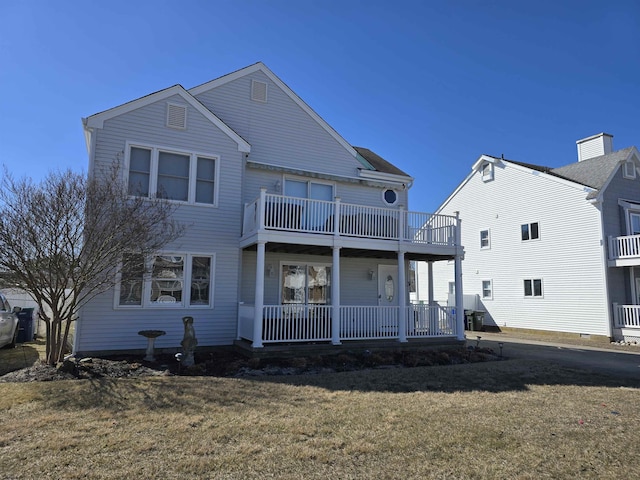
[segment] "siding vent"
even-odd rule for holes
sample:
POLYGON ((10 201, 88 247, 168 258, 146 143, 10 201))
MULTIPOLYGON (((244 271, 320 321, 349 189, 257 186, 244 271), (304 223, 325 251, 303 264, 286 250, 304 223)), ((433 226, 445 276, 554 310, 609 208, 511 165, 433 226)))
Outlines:
POLYGON ((263 102, 267 102, 267 83, 259 81, 254 80, 252 81, 251 98, 254 101, 263 102))
POLYGON ((613 150, 612 135, 605 133, 600 133, 577 141, 578 161, 582 161, 611 153, 613 150))
POLYGON ((167 106, 167 127, 175 128, 180 129, 186 129, 186 118, 187 110, 186 106, 168 103, 167 106))

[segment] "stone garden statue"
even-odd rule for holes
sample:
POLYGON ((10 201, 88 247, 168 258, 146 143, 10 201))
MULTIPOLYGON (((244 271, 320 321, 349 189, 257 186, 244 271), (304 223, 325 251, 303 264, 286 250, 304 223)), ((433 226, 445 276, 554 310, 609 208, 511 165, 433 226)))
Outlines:
POLYGON ((198 342, 197 341, 193 324, 194 319, 190 316, 186 316, 182 318, 184 326, 184 336, 181 342, 183 350, 183 356, 181 360, 182 365, 186 367, 194 365, 194 352, 198 342))

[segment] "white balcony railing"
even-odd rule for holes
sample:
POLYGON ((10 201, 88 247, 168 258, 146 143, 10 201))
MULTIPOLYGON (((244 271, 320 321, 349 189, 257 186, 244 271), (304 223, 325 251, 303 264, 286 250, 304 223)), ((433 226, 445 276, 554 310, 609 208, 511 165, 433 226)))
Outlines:
POLYGON ((609 260, 627 259, 640 258, 640 235, 628 235, 630 236, 609 237, 609 260))
POLYGON ((614 303, 613 306, 615 327, 620 328, 640 328, 640 305, 621 305, 614 303))
MULTIPOLYGON (((456 337, 456 317, 444 308, 437 305, 414 304, 406 307, 374 306, 339 306, 340 317, 339 328, 339 340, 368 340, 399 339, 399 321, 406 322, 406 338, 456 337)), ((290 304, 288 305, 268 305, 263 307, 262 343, 331 341, 332 305, 312 305, 290 304)), ((253 306, 242 304, 239 319, 239 336, 253 341, 253 306)))
POLYGON ((347 203, 315 200, 262 193, 260 197, 244 206, 243 235, 247 235, 263 229, 343 236, 405 241, 413 243, 455 246, 457 218, 452 216, 408 211, 401 209, 381 208, 347 203))

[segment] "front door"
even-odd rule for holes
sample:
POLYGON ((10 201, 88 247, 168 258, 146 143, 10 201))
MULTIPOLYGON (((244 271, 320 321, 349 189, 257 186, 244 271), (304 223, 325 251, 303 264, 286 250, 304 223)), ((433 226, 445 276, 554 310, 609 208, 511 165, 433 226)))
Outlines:
MULTIPOLYGON (((396 307, 399 305, 398 298, 398 270, 397 266, 385 265, 378 265, 378 305, 381 307, 396 307)), ((379 331, 382 336, 393 336, 397 335, 398 327, 398 313, 397 308, 380 308, 378 312, 378 325, 379 331)))

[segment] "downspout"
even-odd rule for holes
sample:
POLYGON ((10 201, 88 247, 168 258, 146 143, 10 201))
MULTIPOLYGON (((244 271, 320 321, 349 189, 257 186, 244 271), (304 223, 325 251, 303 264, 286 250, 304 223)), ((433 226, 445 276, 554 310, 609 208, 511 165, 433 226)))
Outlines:
POLYGON ((607 324, 607 335, 611 341, 613 339, 613 323, 612 306, 610 302, 609 289, 609 278, 608 255, 607 249, 608 243, 606 240, 604 224, 604 215, 603 200, 600 193, 597 198, 591 201, 592 205, 600 212, 600 232, 601 254, 604 278, 604 297, 606 310, 607 324))

